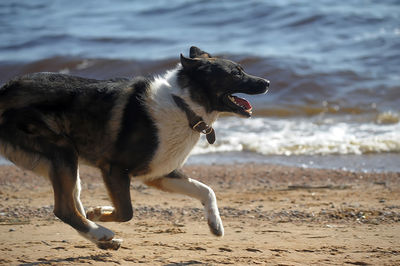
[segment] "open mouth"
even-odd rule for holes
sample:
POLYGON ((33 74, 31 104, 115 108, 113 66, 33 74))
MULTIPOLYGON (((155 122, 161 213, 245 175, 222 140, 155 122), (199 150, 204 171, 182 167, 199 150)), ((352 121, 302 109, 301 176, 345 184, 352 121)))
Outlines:
POLYGON ((250 103, 250 102, 245 99, 234 95, 229 94, 227 95, 226 96, 226 101, 230 108, 233 109, 233 112, 237 113, 246 117, 250 117, 252 113, 252 107, 250 103))

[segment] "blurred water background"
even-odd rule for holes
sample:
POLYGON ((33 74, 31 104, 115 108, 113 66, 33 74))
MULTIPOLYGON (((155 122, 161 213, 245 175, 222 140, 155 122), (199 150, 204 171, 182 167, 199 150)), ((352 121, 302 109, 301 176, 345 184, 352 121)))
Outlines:
POLYGON ((264 77, 272 82, 267 95, 245 97, 253 103, 254 113, 252 120, 233 117, 224 117, 216 123, 217 141, 213 146, 202 140, 194 151, 188 163, 207 163, 267 162, 308 167, 339 168, 369 171, 400 171, 400 0, 377 1, 361 0, 336 1, 332 0, 308 1, 257 1, 253 0, 215 1, 211 0, 195 1, 164 0, 146 1, 99 0, 95 1, 1 0, 0 5, 0 85, 17 75, 42 71, 60 72, 100 79, 141 75, 160 74, 177 64, 180 53, 187 54, 190 46, 195 45, 215 55, 232 59, 241 63, 248 73, 264 77))

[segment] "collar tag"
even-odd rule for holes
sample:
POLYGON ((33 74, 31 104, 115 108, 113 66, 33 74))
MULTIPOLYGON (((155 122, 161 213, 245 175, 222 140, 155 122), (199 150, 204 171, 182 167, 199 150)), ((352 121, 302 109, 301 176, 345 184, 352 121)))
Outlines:
POLYGON ((198 122, 191 128, 194 130, 200 133, 202 133, 206 135, 207 141, 210 143, 208 144, 212 144, 214 143, 216 138, 214 129, 207 124, 202 120, 198 122))

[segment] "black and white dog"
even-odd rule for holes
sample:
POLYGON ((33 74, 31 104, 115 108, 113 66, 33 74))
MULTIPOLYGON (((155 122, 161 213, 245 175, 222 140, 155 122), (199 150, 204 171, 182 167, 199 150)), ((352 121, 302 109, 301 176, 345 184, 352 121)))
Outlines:
POLYGON ((164 76, 151 79, 142 78, 128 79, 96 80, 54 73, 38 73, 28 75, 12 80, 0 88, 0 153, 16 165, 49 178, 54 190, 54 214, 100 248, 107 249, 118 249, 121 243, 109 229, 95 223, 113 221, 121 222, 131 220, 133 213, 130 194, 130 178, 134 176, 146 184, 165 191, 183 194, 200 200, 205 209, 205 213, 211 232, 220 237, 224 232, 217 205, 215 194, 211 188, 182 174, 179 170, 202 134, 206 134, 209 143, 215 142, 215 132, 211 126, 221 112, 229 112, 250 118, 252 107, 248 101, 233 95, 234 93, 257 94, 266 93, 270 81, 244 73, 240 65, 228 60, 216 58, 196 47, 190 47, 190 59, 181 55, 180 62, 175 69, 167 72, 164 76), (113 205, 90 208, 85 212, 80 199, 79 163, 91 165, 100 169, 113 205))

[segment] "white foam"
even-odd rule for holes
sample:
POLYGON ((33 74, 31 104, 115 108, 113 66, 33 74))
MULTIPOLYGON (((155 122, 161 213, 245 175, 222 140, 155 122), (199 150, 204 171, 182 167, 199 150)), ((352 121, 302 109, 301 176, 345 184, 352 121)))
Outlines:
POLYGON ((191 154, 202 154, 216 152, 243 151, 248 151, 266 155, 316 155, 339 154, 360 154, 371 153, 392 152, 396 153, 400 152, 400 123, 390 124, 345 122, 339 122, 328 119, 323 120, 300 118, 302 119, 285 119, 265 118, 239 119, 235 117, 221 118, 214 126, 217 133, 217 141, 214 145, 210 145, 205 141, 200 141, 191 154))

